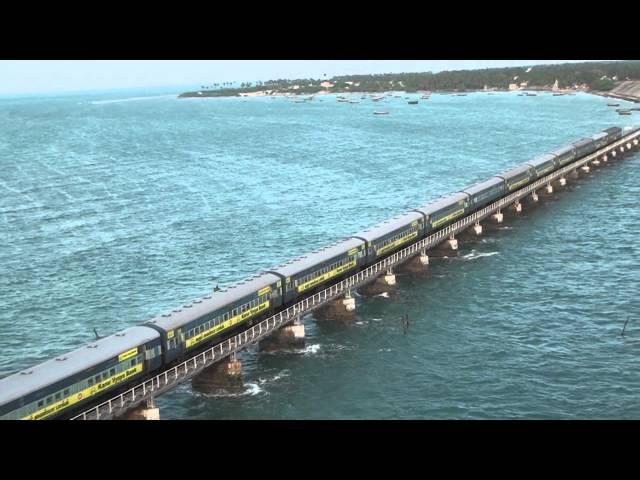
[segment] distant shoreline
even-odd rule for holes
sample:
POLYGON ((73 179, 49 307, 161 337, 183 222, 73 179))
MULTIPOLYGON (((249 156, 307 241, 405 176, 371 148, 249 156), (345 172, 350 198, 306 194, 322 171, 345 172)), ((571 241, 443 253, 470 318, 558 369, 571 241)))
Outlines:
POLYGON ((503 89, 455 90, 443 89, 427 91, 426 90, 416 91, 397 90, 379 91, 323 91, 312 93, 298 93, 274 91, 270 93, 266 93, 263 91, 220 94, 211 94, 214 92, 186 92, 179 94, 177 98, 242 98, 265 97, 290 97, 294 98, 301 97, 323 96, 334 95, 388 95, 392 93, 400 95, 449 94, 453 95, 475 93, 545 92, 565 95, 579 93, 586 93, 606 97, 617 98, 636 102, 640 101, 640 97, 635 97, 631 95, 622 95, 610 92, 604 92, 586 89, 569 89, 553 90, 552 88, 536 87, 515 90, 503 89))

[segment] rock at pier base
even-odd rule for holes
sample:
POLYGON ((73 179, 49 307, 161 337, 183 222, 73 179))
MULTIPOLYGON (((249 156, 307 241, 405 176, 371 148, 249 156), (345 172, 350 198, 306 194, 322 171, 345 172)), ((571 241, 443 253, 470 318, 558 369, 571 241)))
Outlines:
POLYGON ((121 419, 128 420, 160 420, 160 410, 155 404, 153 397, 147 401, 143 404, 127 412, 121 419))
POLYGON ((385 274, 378 277, 372 282, 362 287, 358 290, 361 295, 368 296, 373 296, 392 291, 396 283, 396 278, 392 271, 388 270, 385 274))
POLYGON ((316 309, 313 313, 314 317, 318 320, 353 320, 355 316, 356 305, 355 300, 351 295, 349 291, 344 297, 330 301, 316 309))
POLYGON ((430 257, 437 258, 450 258, 459 256, 458 244, 458 240, 454 238, 451 238, 442 242, 432 249, 427 252, 430 257))
POLYGON ((241 362, 236 359, 235 354, 223 360, 208 367, 201 372, 192 379, 192 387, 197 391, 207 394, 214 394, 222 392, 236 392, 243 389, 243 383, 241 373, 241 362))
POLYGON ((409 260, 395 268, 400 272, 413 273, 421 273, 427 271, 429 264, 429 256, 425 252, 421 252, 420 254, 415 256, 409 260))
POLYGON ((260 350, 265 351, 274 351, 284 349, 293 349, 304 348, 305 344, 305 332, 304 325, 298 321, 294 323, 283 327, 274 332, 259 343, 260 350))

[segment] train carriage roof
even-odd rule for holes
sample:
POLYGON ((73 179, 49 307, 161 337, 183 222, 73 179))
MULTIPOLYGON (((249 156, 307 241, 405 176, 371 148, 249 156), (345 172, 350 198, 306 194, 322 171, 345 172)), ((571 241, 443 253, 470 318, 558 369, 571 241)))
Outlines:
POLYGON ((66 378, 103 363, 133 348, 144 344, 159 337, 159 333, 150 328, 141 326, 135 326, 101 339, 53 359, 0 379, 0 406, 40 389, 56 383, 66 378))
POLYGON ((605 131, 594 134, 590 138, 590 139, 594 140, 598 140, 609 137, 608 136, 608 133, 605 131))
POLYGON ((361 237, 369 241, 372 241, 391 233, 403 228, 405 228, 415 221, 424 219, 423 215, 417 212, 405 212, 390 219, 375 225, 353 235, 353 237, 361 237))
POLYGON ((603 130, 603 132, 605 132, 610 135, 619 133, 623 130, 621 128, 616 126, 617 127, 611 127, 603 130))
POLYGON ((293 276, 308 270, 314 266, 344 254, 354 248, 362 246, 364 243, 362 240, 353 238, 346 238, 327 246, 294 259, 270 269, 272 271, 277 272, 285 276, 293 276))
POLYGON ((472 196, 482 192, 487 189, 504 183, 504 180, 498 177, 493 177, 488 179, 487 179, 472 185, 463 189, 462 191, 472 196))
POLYGON ((556 157, 554 154, 550 153, 546 153, 535 157, 529 161, 527 163, 532 166, 537 167, 544 164, 549 162, 550 161, 554 161, 556 157))
POLYGON ((507 179, 508 179, 526 172, 531 168, 531 166, 525 163, 513 168, 506 171, 502 172, 495 176, 507 179))
POLYGON ((462 200, 467 200, 469 197, 468 193, 459 192, 453 193, 437 199, 427 204, 416 209, 423 212, 427 215, 432 215, 462 200))
POLYGON ((564 154, 575 150, 575 147, 571 144, 554 149, 548 153, 558 156, 562 156, 564 154))
POLYGON ((158 326, 166 331, 172 330, 190 323, 200 318, 224 307, 256 294, 260 289, 275 284, 280 278, 270 273, 262 273, 241 281, 227 288, 212 292, 203 297, 176 308, 169 312, 159 315, 148 322, 158 326))
POLYGON ((593 143, 593 138, 583 138, 573 143, 572 145, 576 146, 578 148, 588 145, 593 143))

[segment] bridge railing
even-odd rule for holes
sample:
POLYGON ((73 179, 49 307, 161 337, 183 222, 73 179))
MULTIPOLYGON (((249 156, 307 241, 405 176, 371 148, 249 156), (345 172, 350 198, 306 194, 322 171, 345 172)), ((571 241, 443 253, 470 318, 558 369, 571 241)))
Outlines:
POLYGON ((312 311, 322 305, 360 286, 370 282, 391 268, 463 231, 479 222, 483 219, 548 184, 575 170, 601 156, 628 144, 634 140, 640 138, 640 131, 607 146, 602 149, 558 170, 507 196, 403 249, 367 268, 307 298, 253 326, 241 333, 212 347, 118 395, 72 418, 85 420, 90 419, 109 419, 122 414, 145 401, 166 391, 181 383, 211 365, 252 344, 257 342, 279 328, 312 311))

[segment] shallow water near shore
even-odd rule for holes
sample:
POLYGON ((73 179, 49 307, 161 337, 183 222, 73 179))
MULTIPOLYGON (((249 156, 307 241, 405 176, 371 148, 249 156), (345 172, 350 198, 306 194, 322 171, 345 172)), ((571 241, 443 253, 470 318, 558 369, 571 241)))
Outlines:
MULTIPOLYGON (((142 322, 156 314, 303 253, 557 147, 611 126, 638 123, 637 116, 618 116, 605 98, 587 95, 518 97, 516 93, 437 95, 409 106, 405 94, 378 102, 338 103, 335 96, 316 96, 312 102, 295 103, 285 97, 182 99, 158 94, 125 96, 121 92, 57 97, 0 99, 0 377, 92 341, 95 327, 102 336, 142 322)), ((227 396, 194 394, 188 383, 157 399, 164 419, 330 419, 639 418, 640 359, 639 242, 640 155, 635 154, 570 184, 570 188, 522 215, 473 244, 461 244, 460 259, 433 261, 428 275, 398 275, 397 296, 358 299, 357 319, 348 324, 305 319, 306 349, 265 355, 252 350, 241 353, 245 391, 227 396), (405 336, 399 319, 407 313, 412 324, 405 336)))

